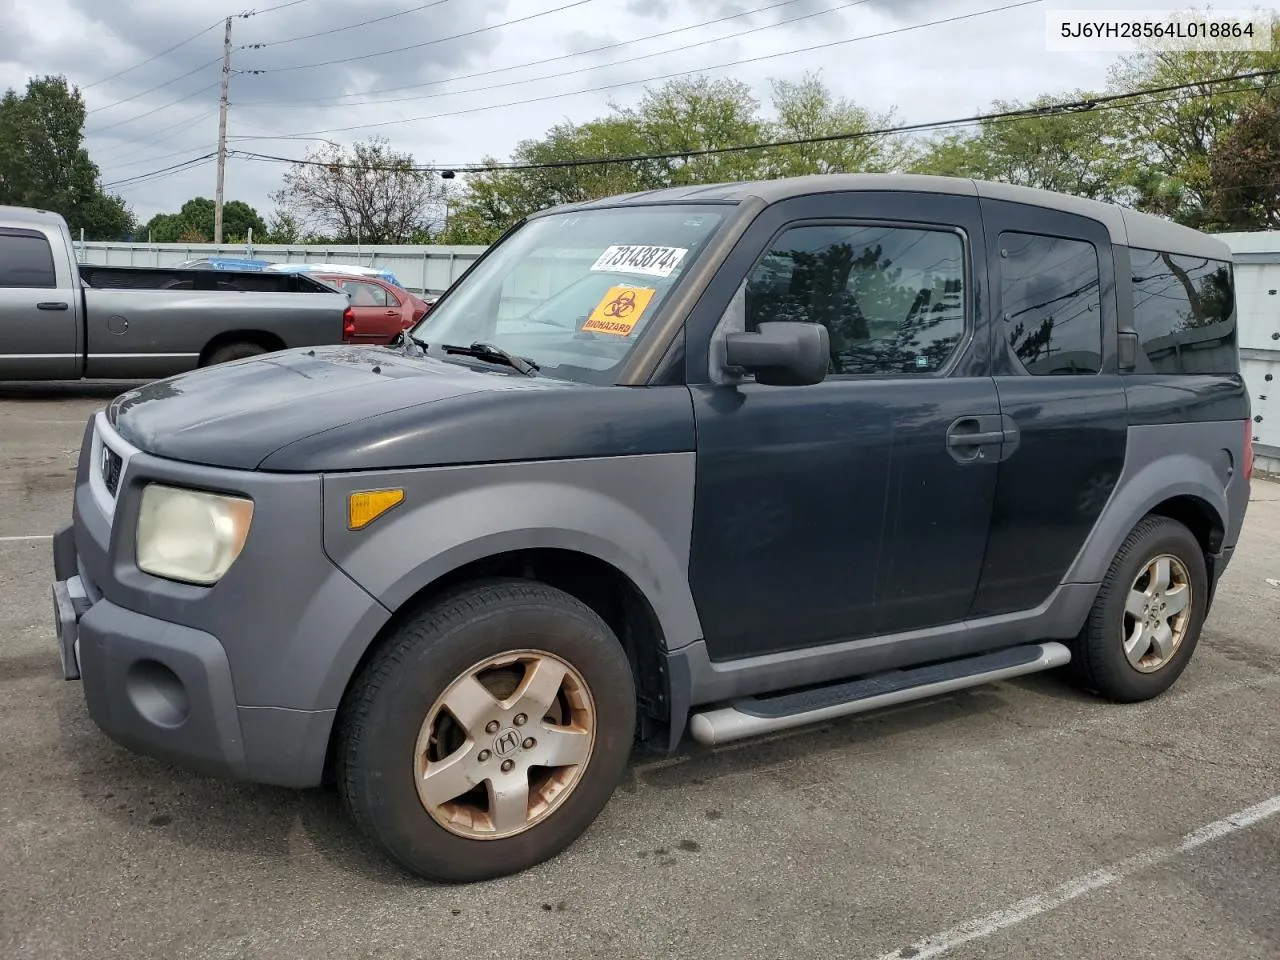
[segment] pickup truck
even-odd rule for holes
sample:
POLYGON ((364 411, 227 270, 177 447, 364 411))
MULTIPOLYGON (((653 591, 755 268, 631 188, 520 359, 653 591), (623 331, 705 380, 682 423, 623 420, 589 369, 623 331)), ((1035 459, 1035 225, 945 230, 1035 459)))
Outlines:
POLYGON ((315 277, 298 274, 98 266, 78 263, 69 230, 61 215, 34 209, 0 206, 0 380, 159 379, 196 368, 283 349, 341 343, 355 327, 349 297, 315 277))
POLYGON ((529 217, 475 262, 422 321, 389 346, 298 349, 186 374, 124 393, 85 424, 70 523, 53 537, 55 627, 64 677, 81 681, 89 715, 108 736, 134 750, 214 773, 298 788, 334 783, 367 839, 412 873, 462 883, 518 872, 564 851, 596 818, 623 777, 635 742, 670 753, 687 737, 709 747, 1055 668, 1102 699, 1136 704, 1167 691, 1186 669, 1245 520, 1252 469, 1250 399, 1240 374, 1231 250, 1211 236, 1117 206, 1002 184, 906 175, 835 175, 655 191, 548 210, 529 217), (1195 350, 1167 346, 1192 331, 1195 350))

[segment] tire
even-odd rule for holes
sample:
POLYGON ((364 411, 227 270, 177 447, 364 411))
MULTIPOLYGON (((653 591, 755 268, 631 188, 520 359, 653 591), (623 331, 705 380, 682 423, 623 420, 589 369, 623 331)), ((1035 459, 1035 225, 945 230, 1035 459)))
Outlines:
POLYGON ((204 365, 211 366, 260 355, 267 353, 267 349, 258 344, 249 342, 237 342, 222 346, 211 352, 204 365))
POLYGON ((1165 692, 1180 676, 1193 655, 1207 611, 1209 592, 1205 558, 1199 542, 1185 526, 1171 519, 1153 515, 1142 519, 1122 544, 1104 580, 1083 630, 1073 643, 1071 671, 1077 684, 1116 703, 1144 702, 1165 692), (1159 583, 1153 583, 1152 565, 1167 557, 1170 586, 1163 609, 1158 606, 1159 583), (1148 653, 1135 664, 1126 648, 1131 645, 1137 658, 1161 623, 1171 627, 1162 647, 1152 640, 1148 653), (1175 598, 1184 584, 1189 594, 1181 602, 1175 598), (1145 635, 1134 632, 1148 625, 1145 635), (1130 600, 1132 613, 1125 611, 1130 600))
POLYGON ((559 854, 585 832, 609 800, 624 773, 635 735, 636 695, 628 658, 611 630, 595 612, 568 594, 533 581, 505 580, 479 584, 451 594, 398 627, 362 669, 344 705, 336 756, 338 788, 356 825, 392 859, 419 877, 443 882, 473 882, 517 873, 559 854), (541 678, 564 673, 551 707, 540 716, 520 712, 548 700, 524 685, 542 668, 541 678), (521 804, 517 788, 510 804, 498 805, 496 792, 524 782, 530 792, 521 804), (589 745, 580 731, 592 730, 589 745), (446 799, 474 784, 474 790, 446 799))

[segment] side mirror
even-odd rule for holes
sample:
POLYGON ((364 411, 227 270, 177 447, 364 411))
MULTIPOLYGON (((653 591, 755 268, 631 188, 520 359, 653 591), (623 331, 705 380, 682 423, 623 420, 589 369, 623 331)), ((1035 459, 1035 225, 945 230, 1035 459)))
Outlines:
POLYGON ((816 385, 825 379, 830 365, 830 343, 828 330, 822 324, 799 322, 768 322, 759 324, 758 332, 738 332, 727 335, 725 361, 728 367, 741 367, 754 374, 759 384, 782 386, 816 385))

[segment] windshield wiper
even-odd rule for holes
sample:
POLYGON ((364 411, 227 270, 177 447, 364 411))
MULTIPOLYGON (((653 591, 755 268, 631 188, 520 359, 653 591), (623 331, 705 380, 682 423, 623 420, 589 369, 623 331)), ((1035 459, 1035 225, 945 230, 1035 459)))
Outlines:
MULTIPOLYGON (((539 366, 536 362, 513 354, 491 343, 485 342, 474 342, 469 346, 443 344, 440 348, 447 353, 464 355, 486 361, 505 364, 527 376, 536 376, 539 366)), ((425 349, 426 345, 415 339, 416 342, 425 349)))

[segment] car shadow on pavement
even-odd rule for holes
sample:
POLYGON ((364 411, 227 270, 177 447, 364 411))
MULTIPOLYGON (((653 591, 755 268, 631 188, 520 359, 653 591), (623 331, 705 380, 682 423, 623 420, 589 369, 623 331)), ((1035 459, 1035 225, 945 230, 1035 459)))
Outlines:
POLYGON ((92 721, 80 697, 62 697, 58 707, 61 750, 73 766, 81 797, 96 813, 144 845, 150 833, 163 833, 167 840, 186 847, 281 863, 319 856, 341 870, 375 883, 397 886, 415 885, 417 880, 384 858, 361 837, 343 811, 337 793, 330 789, 293 790, 210 777, 162 761, 132 753, 107 738, 92 721))
MULTIPOLYGON (((144 844, 147 833, 162 831, 169 841, 193 848, 279 862, 321 858, 337 870, 372 883, 396 887, 432 886, 394 865, 362 837, 346 815, 336 791, 329 789, 291 790, 212 778, 130 752, 112 742, 95 727, 80 698, 67 696, 59 704, 62 750, 74 765, 79 792, 90 807, 144 844)), ((894 740, 937 726, 994 714, 1009 707, 1009 691, 993 685, 956 692, 939 697, 710 749, 688 740, 669 758, 637 746, 619 790, 628 794, 650 789, 689 791, 731 776, 785 777, 790 788, 816 785, 832 776, 834 754, 840 754, 838 766, 901 747, 894 740)), ((1028 693, 1055 698, 1088 699, 1052 675, 1015 681, 1028 693)))

